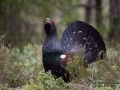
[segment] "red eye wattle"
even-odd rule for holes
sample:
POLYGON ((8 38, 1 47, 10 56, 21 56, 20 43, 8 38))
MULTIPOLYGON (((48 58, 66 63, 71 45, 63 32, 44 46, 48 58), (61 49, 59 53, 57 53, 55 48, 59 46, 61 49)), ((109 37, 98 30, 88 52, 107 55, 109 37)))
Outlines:
POLYGON ((55 25, 55 22, 52 21, 52 24, 55 25))

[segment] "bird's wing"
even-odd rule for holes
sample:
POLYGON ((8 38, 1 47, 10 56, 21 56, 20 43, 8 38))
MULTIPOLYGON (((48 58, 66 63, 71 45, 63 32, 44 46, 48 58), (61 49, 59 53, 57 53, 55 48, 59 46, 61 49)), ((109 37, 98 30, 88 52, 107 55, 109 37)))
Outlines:
POLYGON ((91 63, 99 59, 103 59, 104 54, 106 51, 105 43, 104 42, 98 31, 93 27, 86 23, 81 21, 76 21, 74 22, 67 27, 63 33, 62 37, 61 42, 60 42, 62 46, 66 52, 71 52, 73 53, 80 52, 82 48, 84 49, 83 60, 89 63, 91 63))

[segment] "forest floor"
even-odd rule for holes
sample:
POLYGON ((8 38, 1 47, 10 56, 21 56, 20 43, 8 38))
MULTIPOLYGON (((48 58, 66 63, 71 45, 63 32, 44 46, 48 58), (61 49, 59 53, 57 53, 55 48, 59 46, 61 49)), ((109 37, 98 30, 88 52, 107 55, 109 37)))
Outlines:
POLYGON ((34 45, 28 44, 28 45, 24 47, 22 51, 19 50, 21 49, 15 48, 10 48, 3 46, 0 47, 0 90, 99 90, 119 90, 120 88, 120 47, 112 48, 112 47, 107 49, 107 56, 104 60, 95 62, 89 65, 88 68, 84 68, 80 59, 79 60, 77 59, 73 60, 75 61, 74 65, 68 65, 68 68, 67 68, 71 73, 72 71, 71 78, 71 82, 67 84, 61 78, 55 79, 54 78, 52 74, 51 76, 51 72, 45 73, 42 63, 42 54, 41 50, 42 46, 38 45, 34 45))

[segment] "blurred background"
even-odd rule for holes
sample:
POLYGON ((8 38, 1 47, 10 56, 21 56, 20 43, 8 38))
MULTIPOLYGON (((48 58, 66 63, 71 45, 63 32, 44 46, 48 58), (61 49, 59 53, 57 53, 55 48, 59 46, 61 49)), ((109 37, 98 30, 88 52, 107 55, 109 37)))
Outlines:
POLYGON ((106 43, 106 44, 113 43, 111 44, 116 45, 120 44, 120 0, 58 0, 9 0, 0 0, 0 35, 1 39, 0 41, 5 43, 4 44, 7 46, 12 45, 10 46, 24 47, 22 46, 29 44, 27 43, 36 44, 42 44, 45 36, 44 31, 44 27, 45 19, 48 17, 56 23, 56 26, 59 33, 59 40, 61 37, 62 33, 68 25, 76 20, 80 20, 88 23, 96 28, 100 33, 104 39, 106 43))

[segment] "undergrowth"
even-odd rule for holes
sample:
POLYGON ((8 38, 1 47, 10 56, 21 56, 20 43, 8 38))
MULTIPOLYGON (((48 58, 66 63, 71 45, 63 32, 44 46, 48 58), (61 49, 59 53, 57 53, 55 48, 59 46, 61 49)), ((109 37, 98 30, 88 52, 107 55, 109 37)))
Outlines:
POLYGON ((86 87, 90 88, 94 90, 111 90, 116 89, 116 90, 120 89, 120 47, 114 48, 108 48, 107 51, 107 56, 104 60, 100 60, 89 65, 87 66, 89 67, 85 68, 81 57, 80 59, 75 58, 73 64, 69 64, 67 68, 70 72, 71 78, 71 82, 67 84, 61 78, 55 79, 54 78, 51 74, 51 72, 45 73, 43 68, 42 61, 42 55, 41 50, 42 46, 40 45, 34 45, 28 44, 28 45, 24 47, 22 52, 17 48, 12 48, 12 49, 1 44, 0 47, 0 90, 14 90, 12 89, 19 90, 80 90, 81 88, 80 86, 84 85, 84 87, 86 87))
POLYGON ((120 89, 120 47, 116 47, 118 48, 108 48, 107 51, 106 56, 104 60, 100 60, 93 63, 89 64, 87 68, 84 65, 84 61, 83 63, 82 58, 79 58, 79 59, 75 57, 74 60, 74 64, 69 64, 67 68, 68 68, 68 70, 72 73, 70 73, 72 77, 71 78, 72 82, 75 83, 79 83, 84 84, 89 87, 96 90, 109 90, 107 89, 112 90, 116 90, 120 89))

